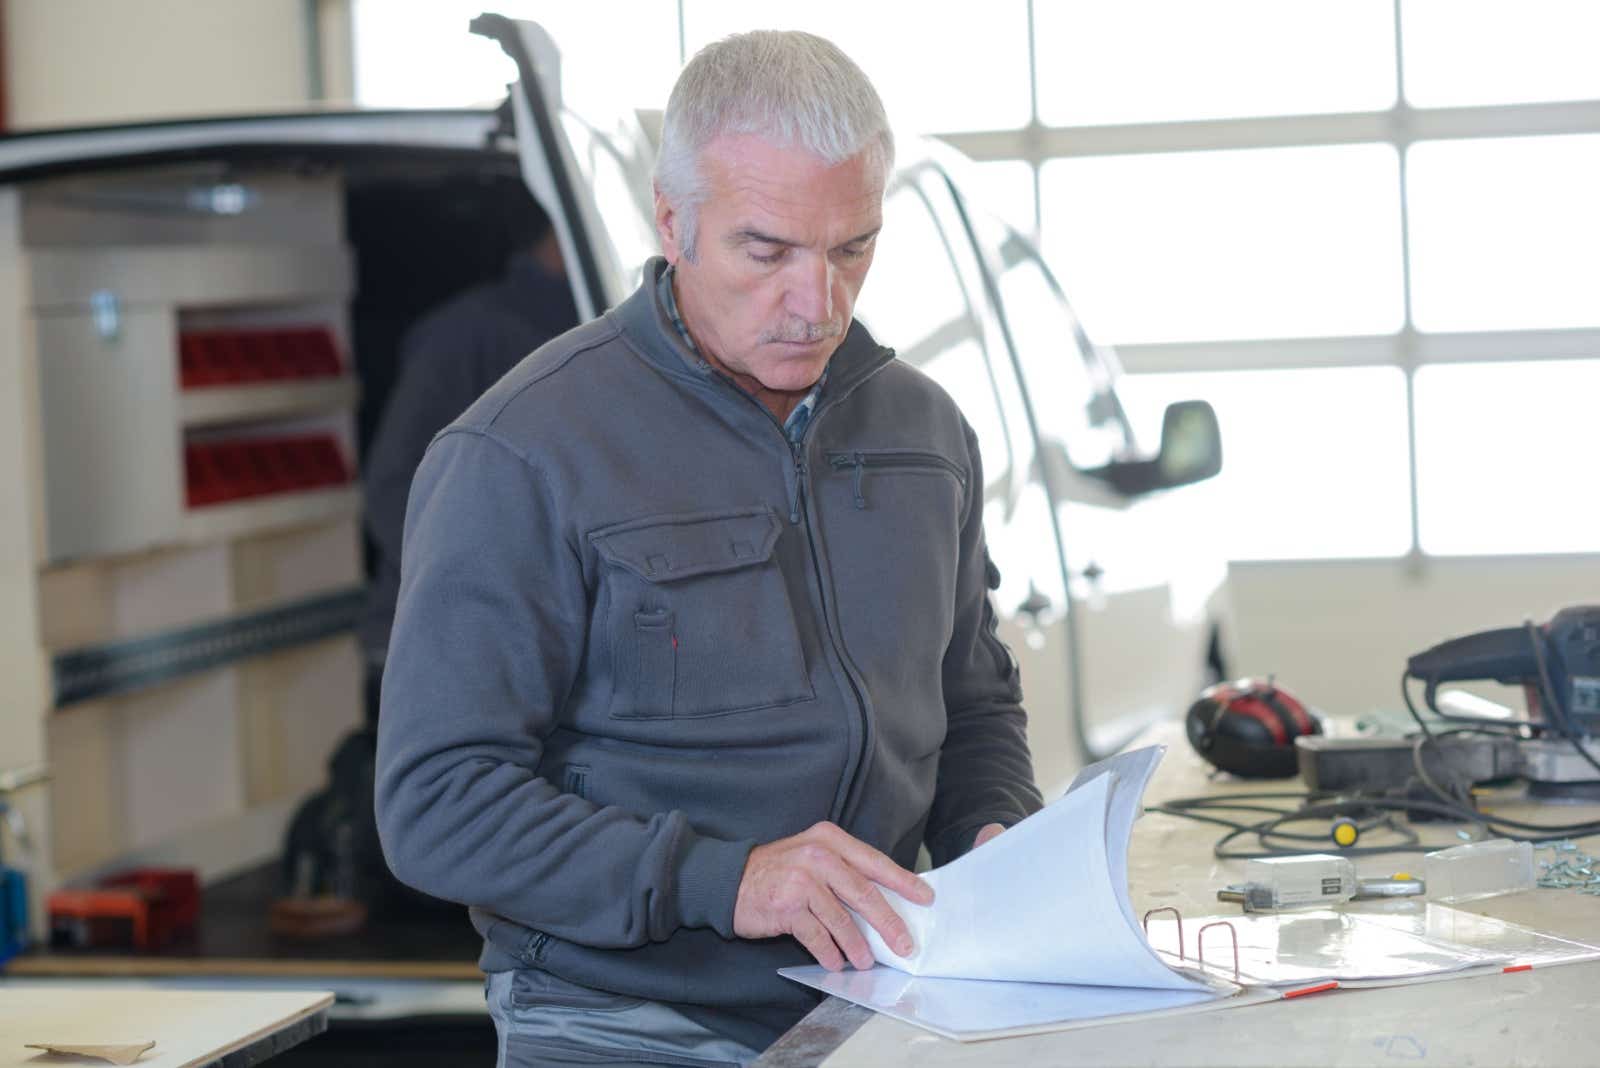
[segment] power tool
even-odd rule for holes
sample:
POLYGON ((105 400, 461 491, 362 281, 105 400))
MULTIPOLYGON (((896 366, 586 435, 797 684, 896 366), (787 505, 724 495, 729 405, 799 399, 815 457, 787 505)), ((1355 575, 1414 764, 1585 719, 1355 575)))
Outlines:
POLYGON ((1431 778, 1458 793, 1477 783, 1512 777, 1528 780, 1530 797, 1600 796, 1600 605, 1565 607, 1547 623, 1502 628, 1450 639, 1408 659, 1405 679, 1423 682, 1425 706, 1446 724, 1471 726, 1487 733, 1453 733, 1435 740, 1419 753, 1410 739, 1365 737, 1344 739, 1317 736, 1296 739, 1301 776, 1313 791, 1373 791, 1401 789, 1414 779, 1418 758, 1431 778), (1525 720, 1489 719, 1440 711, 1437 688, 1444 682, 1490 680, 1524 688, 1528 713, 1525 720))

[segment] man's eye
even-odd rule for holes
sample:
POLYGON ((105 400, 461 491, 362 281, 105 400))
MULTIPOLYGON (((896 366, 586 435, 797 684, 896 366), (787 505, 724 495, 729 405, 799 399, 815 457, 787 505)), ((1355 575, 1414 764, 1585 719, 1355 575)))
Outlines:
POLYGON ((756 262, 768 265, 774 264, 783 258, 786 249, 779 247, 773 250, 761 251, 752 250, 747 254, 756 262))
POLYGON ((868 245, 864 244, 853 246, 848 245, 841 248, 841 254, 845 259, 852 260, 859 259, 865 255, 868 249, 868 245))

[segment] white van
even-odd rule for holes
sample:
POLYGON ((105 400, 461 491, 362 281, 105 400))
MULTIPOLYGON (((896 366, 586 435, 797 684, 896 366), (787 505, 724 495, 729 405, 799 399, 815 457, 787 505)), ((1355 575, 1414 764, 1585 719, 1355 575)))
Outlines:
MULTIPOLYGON (((0 138, 0 424, 16 430, 0 447, 0 479, 17 501, 0 510, 1 587, 25 592, 0 611, 21 700, 0 724, 0 774, 53 767, 54 856, 39 859, 40 889, 178 835, 197 842, 199 813, 232 812, 236 830, 217 834, 216 849, 270 855, 282 830, 283 807, 321 781, 324 756, 359 717, 359 671, 348 635, 360 605, 358 458, 389 384, 399 332, 450 290, 486 273, 505 250, 490 205, 531 192, 555 223, 580 317, 593 316, 630 293, 655 245, 649 184, 653 149, 636 116, 582 117, 560 103, 555 45, 537 25, 484 15, 472 24, 516 59, 521 76, 501 109, 293 114, 45 132, 0 138), (283 349, 306 373, 211 384, 189 376, 191 349, 223 335, 283 349), (207 480, 210 463, 279 463, 290 439, 322 449, 306 470, 267 472, 250 492, 207 480), (223 769, 196 786, 172 764, 226 751, 223 769)), ((1169 407, 1158 448, 1137 441, 1118 397, 1116 358, 1085 336, 1051 272, 1030 243, 976 206, 964 192, 965 159, 933 142, 902 140, 874 269, 857 309, 876 337, 946 386, 978 434, 985 459, 987 537, 1003 578, 996 595, 1003 635, 1019 659, 1041 787, 1052 796, 1084 761, 1107 754, 1152 720, 1181 712, 1205 680, 1223 568, 1169 519, 1174 490, 1217 473, 1222 457, 1214 413, 1203 401, 1169 407)), ((21 804, 40 825, 52 822, 43 802, 21 804)))

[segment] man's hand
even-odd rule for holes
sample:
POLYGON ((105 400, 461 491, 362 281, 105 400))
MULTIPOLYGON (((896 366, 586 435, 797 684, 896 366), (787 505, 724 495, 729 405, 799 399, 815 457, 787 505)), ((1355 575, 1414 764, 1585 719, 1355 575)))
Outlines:
POLYGON ((973 849, 983 845, 1005 831, 1006 827, 999 823, 991 823, 980 828, 975 837, 973 849))
POLYGON ((867 942, 844 906, 852 907, 883 937, 885 944, 904 957, 914 950, 909 931, 874 884, 882 884, 919 905, 932 904, 933 888, 886 856, 829 822, 820 822, 798 835, 758 846, 750 852, 738 891, 734 915, 734 931, 739 937, 754 939, 790 933, 829 971, 842 970, 846 960, 861 971, 872 967, 875 961, 867 942))

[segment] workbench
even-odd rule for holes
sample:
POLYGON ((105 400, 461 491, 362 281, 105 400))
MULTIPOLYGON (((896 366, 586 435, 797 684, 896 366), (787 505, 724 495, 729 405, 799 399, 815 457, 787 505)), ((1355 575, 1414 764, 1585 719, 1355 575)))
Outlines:
MULTIPOLYGON (((1206 1013, 977 1043, 958 1043, 830 997, 755 1062, 759 1068, 856 1068, 1028 1065, 1160 1068, 1226 1066, 1273 1068, 1347 1068, 1421 1061, 1455 1065, 1591 1066, 1600 1061, 1600 960, 1536 970, 1373 989, 1341 990, 1300 999, 1206 1013)), ((1216 901, 1217 889, 1244 880, 1244 862, 1216 860, 1211 852, 1222 828, 1152 812, 1136 822, 1130 854, 1130 893, 1136 916, 1156 907, 1177 907, 1185 917, 1237 915, 1239 907, 1216 901)), ((1600 946, 1600 899, 1572 889, 1538 889, 1454 906, 1600 946)), ((1300 790, 1298 779, 1252 783, 1207 773, 1211 770, 1189 747, 1178 724, 1168 724, 1135 744, 1165 743, 1169 751, 1146 792, 1146 804, 1206 794, 1300 790)), ((1495 809, 1533 822, 1564 823, 1600 818, 1600 805, 1517 804, 1495 809)), ((1363 878, 1421 869, 1420 851, 1359 858, 1356 865, 1363 878)), ((1417 825, 1427 850, 1459 844, 1458 824, 1417 825)), ((1425 898, 1344 906, 1350 911, 1426 908, 1425 898)), ((1582 849, 1600 855, 1599 837, 1577 840, 1582 849)), ((1254 847, 1254 837, 1238 840, 1236 847, 1254 847)))
POLYGON ((308 991, 288 992, 123 989, 98 985, 47 986, 0 983, 0 1068, 32 1066, 109 1063, 94 1057, 50 1053, 27 1047, 38 1043, 156 1043, 136 1061, 145 1068, 239 1068, 260 1063, 316 1035, 326 1029, 327 1013, 335 998, 331 992, 308 991))

